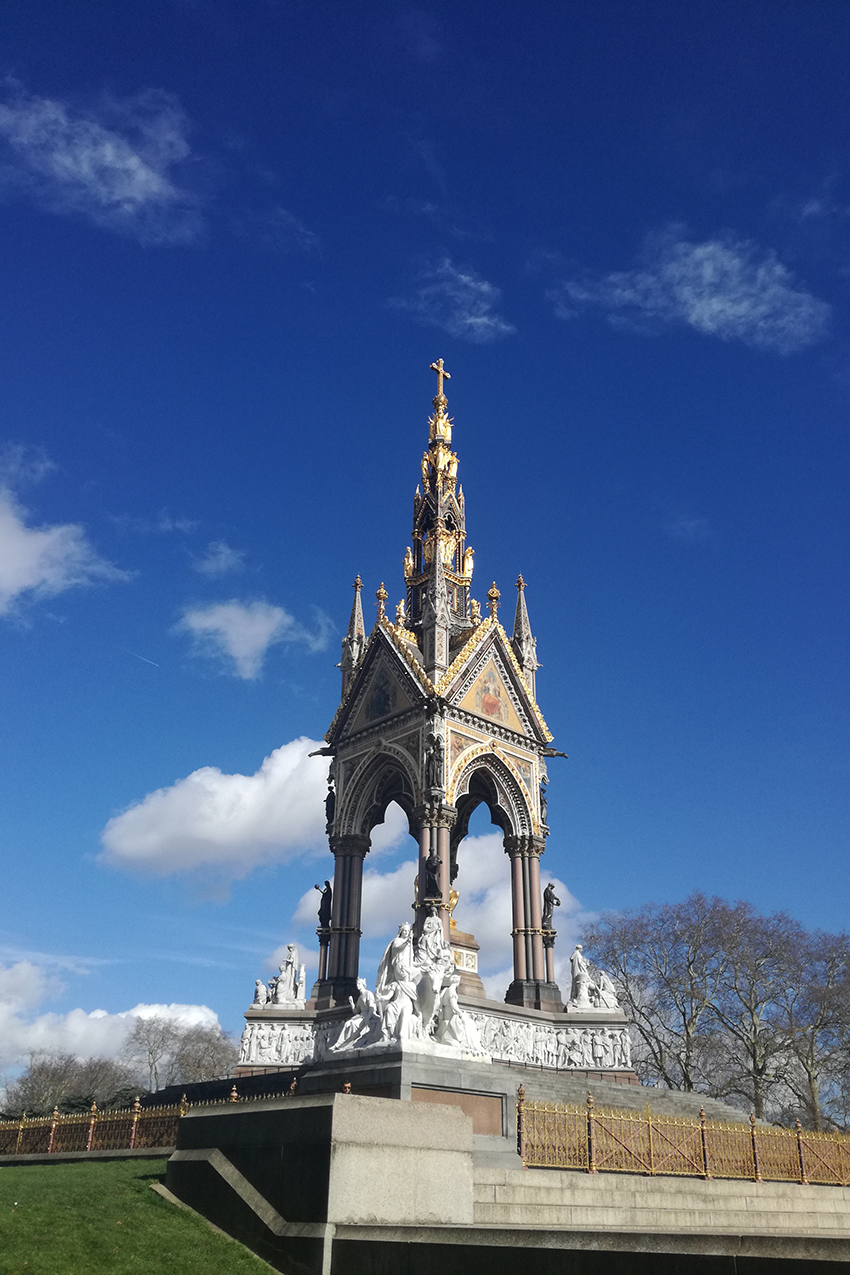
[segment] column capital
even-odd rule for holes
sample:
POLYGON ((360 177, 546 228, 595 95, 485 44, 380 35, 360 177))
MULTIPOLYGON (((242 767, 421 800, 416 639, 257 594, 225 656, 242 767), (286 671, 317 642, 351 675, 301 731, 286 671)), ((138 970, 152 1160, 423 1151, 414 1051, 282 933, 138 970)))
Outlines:
POLYGON ((452 828, 456 821, 458 813, 456 807, 440 802, 426 803, 415 808, 414 814, 419 823, 420 827, 452 828))
POLYGON ((540 851, 534 848, 539 840, 530 835, 506 834, 504 838, 504 850, 511 858, 518 855, 525 856, 537 853, 539 855, 540 851))
POLYGON ((364 858, 369 851, 371 842, 368 835, 356 834, 346 834, 344 835, 331 835, 329 839, 331 851, 335 856, 348 855, 364 858))

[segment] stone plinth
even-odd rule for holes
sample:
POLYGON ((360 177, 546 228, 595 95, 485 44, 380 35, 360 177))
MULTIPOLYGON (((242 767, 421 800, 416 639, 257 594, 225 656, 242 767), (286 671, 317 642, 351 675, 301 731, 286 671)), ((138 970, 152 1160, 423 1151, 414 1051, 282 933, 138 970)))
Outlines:
POLYGON ((462 995, 485 999, 486 993, 478 971, 478 958, 479 946, 473 935, 460 930, 452 923, 449 934, 449 940, 456 968, 460 976, 459 990, 462 995))

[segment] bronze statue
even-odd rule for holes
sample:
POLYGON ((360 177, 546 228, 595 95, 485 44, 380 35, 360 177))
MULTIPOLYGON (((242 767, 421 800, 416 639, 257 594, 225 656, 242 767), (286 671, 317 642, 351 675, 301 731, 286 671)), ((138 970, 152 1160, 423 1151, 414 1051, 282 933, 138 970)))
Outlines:
POLYGON ((543 895, 543 905, 542 928, 544 931, 552 929, 553 923, 553 914, 555 906, 561 906, 561 902, 555 895, 554 883, 550 882, 545 888, 543 895))
POLYGON ((319 891, 321 896, 318 914, 320 928, 329 928, 331 923, 332 901, 332 889, 330 881, 326 880, 323 888, 317 884, 313 888, 319 891))

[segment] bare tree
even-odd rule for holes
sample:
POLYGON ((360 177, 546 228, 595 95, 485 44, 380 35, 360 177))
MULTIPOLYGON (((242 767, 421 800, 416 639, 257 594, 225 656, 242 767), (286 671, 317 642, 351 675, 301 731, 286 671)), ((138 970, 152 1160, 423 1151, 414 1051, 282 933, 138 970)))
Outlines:
POLYGON ((97 1058, 79 1059, 68 1053, 37 1052, 30 1055, 28 1066, 21 1076, 7 1086, 5 1106, 10 1115, 25 1110, 33 1114, 47 1114, 55 1107, 65 1111, 90 1106, 93 1101, 100 1106, 109 1105, 126 1093, 132 1078, 128 1069, 111 1059, 97 1058))
POLYGON ((749 903, 739 903, 729 912, 724 935, 727 958, 724 975, 711 1009, 722 1028, 722 1080, 715 1080, 714 1091, 737 1098, 753 1109, 757 1118, 764 1119, 769 1101, 777 1096, 783 1076, 790 1040, 787 1022, 780 1007, 787 990, 798 975, 799 955, 804 949, 806 935, 801 926, 784 913, 763 917, 749 903))
POLYGON ((230 1034, 226 1033, 217 1024, 210 1026, 197 1026, 184 1029, 181 1034, 175 1056, 178 1083, 193 1083, 230 1075, 239 1058, 239 1048, 230 1034))
POLYGON ((124 1059, 146 1078, 148 1089, 157 1090, 169 1085, 194 1083, 230 1074, 238 1058, 238 1049, 233 1039, 217 1025, 187 1025, 159 1015, 137 1019, 125 1046, 124 1059))
POLYGON ((788 1045, 788 1053, 783 1074, 787 1098, 782 1104, 782 1115, 786 1120, 799 1118, 804 1125, 819 1131, 829 1127, 843 1127, 847 1121, 846 1084, 850 1061, 850 937, 845 933, 834 935, 817 931, 806 936, 796 949, 779 1010, 788 1045))
POLYGON ((177 1081, 175 1059, 180 1033, 179 1025, 172 1019, 156 1015, 137 1018, 134 1026, 128 1037, 123 1052, 123 1059, 145 1077, 147 1088, 152 1092, 177 1081))
POLYGON ((723 980, 727 959, 722 936, 729 905, 696 892, 681 904, 648 906, 619 914, 606 913, 582 936, 594 961, 613 977, 622 1004, 639 1037, 634 1059, 643 1080, 692 1091, 704 1082, 708 1059, 715 1050, 716 1023, 710 1011, 723 980))

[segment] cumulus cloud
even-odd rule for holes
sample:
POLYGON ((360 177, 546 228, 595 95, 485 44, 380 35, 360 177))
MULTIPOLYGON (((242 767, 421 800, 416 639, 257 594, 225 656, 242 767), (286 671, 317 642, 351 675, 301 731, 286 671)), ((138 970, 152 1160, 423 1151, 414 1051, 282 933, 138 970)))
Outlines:
POLYGON ((332 622, 322 613, 317 611, 317 628, 312 632, 300 624, 283 608, 261 600, 246 604, 232 600, 197 608, 187 608, 176 627, 176 631, 190 633, 196 654, 214 659, 228 671, 245 680, 257 680, 261 675, 265 655, 271 645, 282 643, 303 644, 311 653, 326 649, 332 622))
POLYGON ((16 614, 22 601, 55 596, 74 587, 109 581, 126 580, 130 576, 98 555, 89 541, 83 528, 75 524, 28 526, 28 513, 19 503, 10 489, 0 487, 0 617, 16 614))
POLYGON ((204 556, 192 558, 192 564, 195 570, 204 575, 211 577, 216 577, 234 572, 242 571, 244 567, 244 552, 233 548, 223 540, 209 542, 204 556))
POLYGON ((180 178, 191 160, 187 118, 174 96, 152 88, 125 100, 105 100, 96 110, 76 110, 63 101, 28 94, 18 81, 7 81, 5 101, 0 102, 0 188, 26 197, 50 213, 80 216, 103 228, 132 237, 143 243, 185 243, 196 239, 203 229, 196 199, 180 178))
POLYGON ((131 1009, 112 1014, 100 1009, 89 1011, 76 1008, 67 1013, 37 1012, 46 1000, 62 991, 62 987, 44 967, 25 960, 6 966, 0 964, 0 1069, 19 1066, 34 1052, 70 1053, 80 1058, 99 1056, 117 1059, 135 1020, 155 1015, 171 1018, 187 1026, 218 1024, 216 1013, 205 1005, 167 1004, 138 1004, 131 1009))
POLYGON ((501 290, 473 270, 458 267, 447 257, 423 273, 421 285, 410 298, 392 298, 390 304, 396 309, 410 314, 419 321, 439 328, 458 338, 481 344, 492 342, 513 333, 517 330, 499 314, 497 308, 501 300, 501 290))
POLYGON ((648 239, 637 268, 596 277, 590 275, 563 281, 552 294, 558 316, 572 318, 579 307, 599 309, 607 313, 611 322, 647 329, 662 324, 684 325, 724 340, 739 340, 750 346, 783 354, 793 353, 820 340, 827 332, 831 307, 807 291, 771 251, 727 234, 702 242, 689 241, 676 226, 664 234, 648 239))
POLYGON ((168 787, 151 793, 108 821, 102 835, 102 862, 118 867, 159 876, 204 870, 204 878, 228 883, 244 877, 260 864, 288 861, 326 845, 324 838, 327 759, 307 755, 321 746, 317 741, 301 737, 276 749, 253 775, 225 774, 215 767, 203 767, 168 787))

